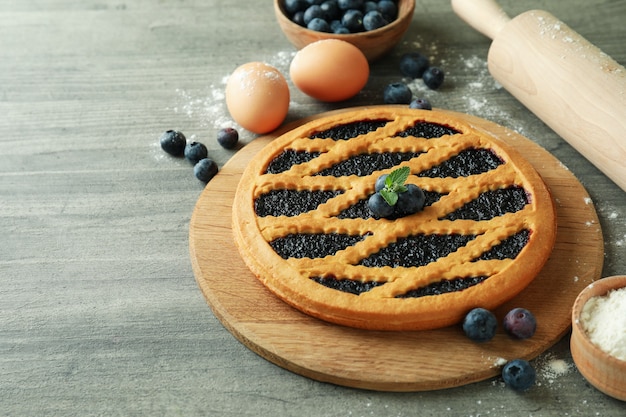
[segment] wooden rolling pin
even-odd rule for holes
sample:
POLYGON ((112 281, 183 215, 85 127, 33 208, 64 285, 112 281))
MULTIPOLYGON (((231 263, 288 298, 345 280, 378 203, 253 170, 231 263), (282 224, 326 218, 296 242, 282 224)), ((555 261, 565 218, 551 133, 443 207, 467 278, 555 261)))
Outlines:
POLYGON ((491 74, 500 84, 626 192, 626 69, 552 15, 544 11, 532 10, 510 19, 494 0, 452 0, 452 7, 456 14, 477 30, 493 40, 488 53, 488 67, 491 74))

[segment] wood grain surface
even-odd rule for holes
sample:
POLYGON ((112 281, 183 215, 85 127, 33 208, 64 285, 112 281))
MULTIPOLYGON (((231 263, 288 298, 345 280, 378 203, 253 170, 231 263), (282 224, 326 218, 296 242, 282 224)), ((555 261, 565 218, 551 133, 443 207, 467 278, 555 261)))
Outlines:
MULTIPOLYGON (((506 142, 524 155, 544 178, 555 200, 558 222, 557 242, 549 261, 540 274, 521 294, 495 311, 499 322, 512 307, 526 307, 535 314, 538 322, 538 330, 534 337, 525 341, 513 340, 500 330, 493 341, 479 345, 468 340, 457 325, 437 330, 416 332, 386 332, 359 330, 330 324, 307 316, 293 309, 271 294, 246 267, 234 245, 230 224, 234 191, 247 164, 262 147, 272 141, 279 133, 259 138, 240 151, 207 187, 199 198, 190 223, 190 252, 197 281, 214 313, 231 333, 250 349, 272 362, 291 371, 314 379, 352 387, 386 391, 421 391, 454 387, 492 377, 501 372, 502 361, 518 358, 533 359, 558 341, 571 327, 571 308, 576 297, 583 288, 600 277, 604 252, 602 234, 593 204, 589 203, 589 196, 578 180, 551 155, 526 138, 491 122, 467 115, 457 114, 460 118, 506 142)), ((289 126, 294 127, 310 118, 289 126)))

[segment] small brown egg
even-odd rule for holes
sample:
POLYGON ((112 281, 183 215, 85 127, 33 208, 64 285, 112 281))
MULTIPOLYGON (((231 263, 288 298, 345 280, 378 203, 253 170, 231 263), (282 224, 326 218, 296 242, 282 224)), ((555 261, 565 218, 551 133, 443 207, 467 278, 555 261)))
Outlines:
POLYGON ((297 52, 290 66, 290 76, 296 87, 309 96, 325 102, 335 102, 349 99, 358 93, 366 85, 369 75, 369 64, 364 54, 355 46, 345 41, 334 39, 326 39, 309 44, 297 52))
POLYGON ((225 97, 228 110, 233 120, 246 129, 258 134, 267 133, 277 128, 284 120, 288 112, 290 97, 289 87, 284 76, 274 67, 261 62, 251 62, 238 67, 228 78, 225 91, 225 97))

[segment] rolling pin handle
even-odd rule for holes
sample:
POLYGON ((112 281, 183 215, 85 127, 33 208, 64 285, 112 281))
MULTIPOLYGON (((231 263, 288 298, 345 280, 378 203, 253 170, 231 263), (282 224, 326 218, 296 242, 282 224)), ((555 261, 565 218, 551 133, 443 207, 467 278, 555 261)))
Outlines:
POLYGON ((495 0, 452 0, 452 8, 456 14, 473 28, 489 38, 494 39, 504 26, 510 21, 509 17, 497 3, 495 0))

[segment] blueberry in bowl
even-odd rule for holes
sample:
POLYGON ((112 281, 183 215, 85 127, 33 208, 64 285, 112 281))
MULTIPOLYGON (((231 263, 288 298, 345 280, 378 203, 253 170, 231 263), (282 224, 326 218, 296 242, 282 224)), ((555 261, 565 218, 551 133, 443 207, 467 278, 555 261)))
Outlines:
POLYGON ((281 29, 287 38, 296 48, 300 49, 309 44, 324 39, 338 39, 346 41, 354 45, 361 50, 370 62, 374 61, 382 57, 398 44, 406 32, 412 21, 415 7, 415 0, 378 0, 374 1, 352 0, 330 0, 319 2, 309 2, 305 0, 274 0, 274 8, 276 17, 281 29), (308 27, 313 19, 320 19, 313 22, 313 27, 308 27))

